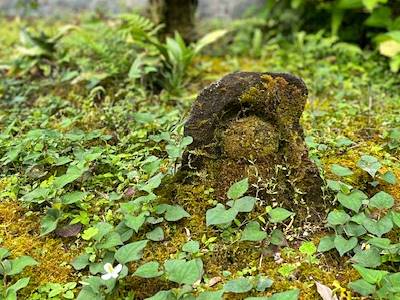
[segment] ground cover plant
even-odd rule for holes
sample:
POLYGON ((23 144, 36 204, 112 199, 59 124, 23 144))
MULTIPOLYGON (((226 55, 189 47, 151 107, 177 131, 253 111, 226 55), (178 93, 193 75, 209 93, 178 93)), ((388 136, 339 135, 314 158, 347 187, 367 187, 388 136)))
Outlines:
MULTIPOLYGON (((288 37, 263 32, 263 24, 254 19, 240 20, 204 33, 196 42, 187 42, 178 33, 164 40, 157 35, 160 28, 145 17, 131 14, 106 18, 95 15, 80 15, 68 20, 0 19, 0 257, 1 299, 321 299, 398 299, 400 295, 400 228, 400 103, 399 94, 400 80, 390 62, 376 50, 359 48, 323 31, 312 32, 296 31, 288 37), (178 183, 183 153, 194 139, 183 135, 183 127, 192 103, 201 88, 231 72, 240 71, 287 71, 302 77, 309 88, 308 102, 301 120, 310 157, 317 165, 324 183, 325 218, 315 222, 296 222, 308 218, 294 209, 251 195, 249 191, 262 189, 273 195, 276 191, 273 181, 255 186, 247 177, 231 182, 225 194, 218 194, 212 184, 178 183)), ((195 176, 207 183, 207 174, 197 172, 195 176)))

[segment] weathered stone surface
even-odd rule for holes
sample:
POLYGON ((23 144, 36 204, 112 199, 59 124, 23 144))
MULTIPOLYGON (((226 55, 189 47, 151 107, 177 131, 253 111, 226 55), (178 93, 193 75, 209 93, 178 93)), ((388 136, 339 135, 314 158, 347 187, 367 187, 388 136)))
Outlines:
POLYGON ((249 177, 250 182, 257 186, 255 193, 269 204, 275 202, 308 215, 319 212, 323 206, 321 186, 322 182, 317 167, 309 159, 302 128, 299 121, 305 106, 308 92, 305 84, 300 78, 284 73, 260 73, 241 72, 228 75, 203 90, 193 105, 190 116, 185 125, 185 136, 193 136, 193 142, 184 156, 183 170, 202 173, 208 182, 215 182, 214 187, 222 199, 231 184, 245 177, 249 177))

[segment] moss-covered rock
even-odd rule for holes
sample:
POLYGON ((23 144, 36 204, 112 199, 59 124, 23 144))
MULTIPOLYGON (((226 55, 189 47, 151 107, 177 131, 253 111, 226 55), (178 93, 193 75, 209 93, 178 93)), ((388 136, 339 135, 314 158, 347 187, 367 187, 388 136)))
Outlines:
POLYGON ((257 188, 253 192, 267 202, 274 202, 292 209, 302 215, 300 219, 304 220, 309 216, 318 216, 324 209, 321 186, 322 182, 317 168, 308 157, 308 152, 304 142, 304 133, 299 121, 305 106, 308 92, 304 83, 300 78, 284 73, 264 73, 241 72, 228 75, 203 90, 195 101, 189 118, 185 125, 185 136, 193 136, 193 142, 184 156, 183 172, 197 171, 207 172, 206 180, 222 198, 232 183, 246 176, 257 188))

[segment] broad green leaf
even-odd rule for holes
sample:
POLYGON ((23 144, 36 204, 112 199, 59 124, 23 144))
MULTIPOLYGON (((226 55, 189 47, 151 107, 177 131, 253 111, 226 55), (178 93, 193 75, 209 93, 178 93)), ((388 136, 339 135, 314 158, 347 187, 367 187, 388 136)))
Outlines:
POLYGON ((224 291, 223 290, 220 290, 216 291, 207 291, 200 293, 196 300, 223 300, 223 295, 224 291))
POLYGON ((70 165, 66 173, 66 174, 60 176, 55 178, 53 184, 56 189, 60 189, 79 178, 80 177, 89 169, 87 168, 83 168, 76 165, 70 165))
POLYGON ((157 277, 162 275, 164 273, 161 271, 159 271, 159 263, 154 261, 153 262, 149 262, 142 265, 135 271, 133 275, 144 278, 152 278, 157 277))
POLYGON ((63 195, 61 198, 61 202, 65 205, 71 204, 82 201, 85 197, 86 197, 87 193, 78 191, 74 191, 63 195))
POLYGON ((162 228, 160 227, 156 227, 151 231, 147 233, 146 234, 146 238, 153 241, 163 241, 164 239, 164 232, 162 228))
POLYGON ((397 227, 400 227, 400 212, 396 212, 392 211, 391 213, 393 222, 397 227))
POLYGON ((386 276, 389 272, 385 271, 369 269, 364 267, 356 264, 352 266, 357 270, 364 280, 371 284, 375 284, 379 283, 382 279, 382 278, 386 276))
POLYGON ((0 261, 7 257, 11 255, 10 251, 5 248, 0 247, 0 261))
POLYGON ((217 206, 211 209, 207 210, 206 215, 206 222, 207 226, 225 224, 230 222, 234 220, 238 212, 235 208, 231 208, 227 210, 225 209, 224 205, 223 205, 219 203, 217 206))
POLYGON ((153 296, 145 299, 146 300, 177 300, 177 299, 172 291, 168 290, 169 291, 161 291, 157 293, 153 296))
POLYGON ((256 290, 260 292, 264 292, 265 290, 273 285, 273 280, 270 279, 270 278, 260 275, 262 276, 257 276, 256 289, 256 290))
POLYGON ((368 199, 368 196, 366 195, 362 192, 358 190, 353 190, 350 194, 346 195, 346 194, 340 192, 337 196, 338 200, 344 207, 352 210, 358 213, 358 212, 361 207, 364 200, 368 199))
POLYGON ((260 225, 257 221, 253 221, 248 223, 242 233, 241 237, 241 241, 259 241, 263 240, 267 237, 267 233, 265 231, 260 230, 260 225))
POLYGON ((168 280, 181 284, 186 284, 191 285, 197 281, 202 278, 203 272, 203 265, 202 260, 198 258, 188 261, 180 259, 167 260, 164 265, 165 270, 168 280))
POLYGON ((142 258, 143 254, 143 249, 146 247, 148 240, 143 240, 135 242, 123 246, 118 249, 115 254, 115 258, 119 263, 124 264, 125 264, 132 261, 136 261, 142 258))
POLYGON ((174 206, 169 206, 166 211, 165 216, 164 216, 166 220, 172 222, 177 221, 183 218, 190 217, 190 214, 185 211, 181 206, 176 205, 174 206))
POLYGON ((363 3, 366 8, 370 11, 371 11, 377 6, 381 3, 387 3, 388 0, 362 0, 363 3))
POLYGON ((244 195, 247 191, 249 187, 248 180, 248 178, 246 178, 242 180, 233 184, 229 189, 227 193, 228 198, 231 199, 235 200, 238 199, 244 195))
POLYGON ((374 294, 376 289, 375 286, 369 283, 365 280, 364 279, 360 279, 353 282, 350 282, 348 286, 354 291, 361 295, 365 297, 369 295, 374 294))
POLYGON ((391 240, 387 238, 381 238, 375 237, 373 238, 368 240, 368 244, 375 246, 382 249, 387 249, 389 248, 391 244, 391 240))
POLYGON ((146 184, 138 187, 139 189, 140 190, 148 192, 149 194, 153 192, 153 190, 159 187, 161 183, 161 181, 164 176, 162 173, 159 173, 148 180, 146 184))
POLYGON ((110 249, 117 246, 122 245, 123 245, 123 243, 120 236, 117 232, 111 232, 107 234, 104 237, 101 241, 102 242, 97 243, 96 246, 97 249, 110 249))
POLYGON ((99 232, 99 229, 95 227, 89 227, 88 229, 84 230, 83 235, 82 233, 82 238, 85 240, 89 240, 96 236, 99 232))
POLYGON ((385 172, 381 177, 380 175, 380 179, 381 179, 386 182, 393 185, 397 183, 397 179, 395 175, 392 171, 389 171, 385 172))
POLYGON ((341 166, 337 164, 333 164, 331 167, 331 170, 335 175, 343 177, 353 175, 354 173, 349 168, 341 166))
POLYGON ((367 155, 363 155, 357 163, 358 168, 359 167, 368 173, 373 177, 375 177, 375 175, 377 172, 382 166, 376 158, 372 156, 367 155))
POLYGON ((10 276, 15 275, 21 273, 25 267, 38 265, 38 263, 36 260, 29 256, 22 256, 10 261, 11 262, 11 271, 6 274, 10 276))
POLYGON ((270 236, 270 240, 271 244, 279 246, 283 246, 287 245, 286 237, 285 236, 283 232, 279 229, 274 229, 271 234, 270 236))
POLYGON ((380 252, 375 248, 370 247, 370 249, 357 252, 351 259, 352 262, 362 266, 365 267, 374 268, 380 266, 382 262, 381 259, 380 252))
POLYGON ((183 245, 182 250, 189 253, 195 253, 199 252, 200 248, 199 242, 197 241, 188 241, 183 245))
POLYGON ((353 237, 348 240, 343 237, 344 236, 338 235, 335 238, 334 243, 335 247, 338 251, 340 255, 341 256, 355 248, 357 245, 358 239, 355 237, 353 237))
POLYGON ((390 213, 385 216, 377 221, 369 218, 364 221, 362 225, 366 228, 367 231, 379 237, 381 237, 383 234, 387 233, 393 228, 393 224, 392 219, 390 213))
POLYGON ((294 213, 283 208, 278 207, 271 210, 268 213, 270 217, 270 222, 274 223, 278 223, 282 222, 291 216, 295 215, 294 214, 294 213))
MULTIPOLYGON (((13 294, 22 289, 26 287, 29 283, 30 279, 29 277, 25 277, 20 279, 12 285, 8 287, 7 292, 7 296, 5 300, 9 300, 13 299, 8 296, 12 293, 13 294)), ((15 300, 17 299, 15 296, 15 300)))
POLYGON ((147 212, 143 212, 138 215, 139 216, 125 215, 123 222, 124 220, 125 225, 132 229, 137 233, 139 233, 138 232, 144 223, 148 214, 147 212))
POLYGON ((353 222, 349 222, 344 225, 344 230, 347 236, 353 236, 358 237, 363 235, 367 232, 365 228, 361 225, 357 224, 353 222))
POLYGON ((235 279, 231 280, 226 283, 225 282, 224 288, 223 288, 225 292, 230 293, 228 292, 235 293, 244 293, 250 291, 253 287, 251 280, 247 278, 242 277, 242 278, 235 279))
POLYGON ((73 259, 73 260, 71 263, 71 264, 75 269, 76 270, 81 270, 87 267, 90 263, 89 258, 90 258, 90 254, 83 254, 79 256, 73 259))
POLYGON ((321 239, 319 244, 318 247, 318 252, 326 252, 330 250, 335 248, 334 239, 335 241, 335 236, 333 235, 329 236, 326 236, 321 239))
POLYGON ((236 200, 232 200, 226 203, 228 205, 234 208, 239 212, 251 212, 253 209, 257 199, 254 197, 246 196, 236 200))
POLYGON ((392 196, 389 194, 383 191, 381 191, 376 194, 370 199, 369 206, 372 207, 380 209, 387 209, 391 208, 394 204, 394 200, 392 196))
POLYGON ((339 225, 343 225, 350 220, 350 216, 348 214, 341 210, 334 210, 329 213, 327 218, 328 222, 328 224, 334 226, 339 225))
POLYGON ((61 212, 57 209, 51 208, 47 211, 45 218, 44 216, 41 220, 40 228, 41 236, 43 236, 53 231, 57 228, 58 222, 61 216, 61 212))

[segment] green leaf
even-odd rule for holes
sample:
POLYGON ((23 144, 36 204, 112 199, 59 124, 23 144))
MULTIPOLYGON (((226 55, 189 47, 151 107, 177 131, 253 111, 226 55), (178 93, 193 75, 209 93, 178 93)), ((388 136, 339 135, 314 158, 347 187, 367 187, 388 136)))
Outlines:
POLYGON ((172 222, 177 221, 181 219, 186 217, 190 217, 190 214, 185 211, 181 206, 176 205, 174 206, 168 206, 168 207, 165 214, 165 219, 168 221, 172 222))
POLYGON ((137 216, 127 215, 125 215, 124 220, 125 225, 132 229, 137 233, 144 223, 147 215, 149 214, 147 212, 143 212, 137 216))
POLYGON ((334 239, 335 241, 335 236, 333 235, 329 236, 326 236, 321 239, 320 242, 318 246, 318 252, 325 252, 330 251, 330 250, 335 248, 334 239))
POLYGON ((348 214, 341 210, 334 210, 329 213, 327 218, 328 222, 328 224, 334 226, 339 225, 343 225, 350 220, 350 216, 348 214))
POLYGON ((392 220, 394 224, 398 227, 400 227, 400 212, 396 212, 392 211, 391 213, 392 217, 392 220))
POLYGON ((395 175, 392 171, 389 171, 385 172, 381 177, 380 175, 380 179, 381 179, 386 182, 393 185, 397 183, 397 179, 395 175))
POLYGON ((228 198, 234 200, 239 198, 243 196, 247 191, 249 187, 248 180, 248 178, 246 178, 242 180, 233 184, 229 189, 227 193, 228 198))
POLYGON ((380 266, 382 262, 381 261, 380 251, 379 251, 375 248, 370 248, 370 249, 357 252, 351 259, 352 262, 362 266, 364 267, 368 267, 373 268, 380 266))
POLYGON ((216 41, 225 35, 228 31, 229 30, 216 30, 209 33, 204 36, 199 40, 198 40, 194 46, 193 50, 196 54, 200 52, 204 47, 216 41))
POLYGON ((5 248, 0 247, 0 261, 7 257, 11 255, 10 251, 5 248))
POLYGON ((256 277, 257 279, 256 286, 256 290, 260 292, 264 292, 265 290, 273 285, 273 280, 272 280, 267 277, 261 275, 256 277))
POLYGON ((164 176, 162 173, 159 173, 148 180, 146 184, 142 186, 139 186, 138 189, 144 191, 148 192, 149 194, 153 192, 152 191, 160 186, 161 182, 161 181, 164 176))
POLYGON ((87 193, 78 191, 74 191, 74 192, 67 193, 62 196, 61 198, 61 202, 65 205, 67 205, 82 201, 85 197, 86 197, 87 193))
POLYGON ((367 155, 363 155, 357 163, 358 168, 359 167, 370 174, 373 177, 375 177, 375 175, 382 165, 379 162, 375 157, 367 155))
MULTIPOLYGON (((12 285, 8 287, 7 292, 7 296, 6 300, 10 299, 8 296, 10 292, 16 293, 18 291, 24 288, 29 284, 30 278, 26 277, 20 279, 12 285)), ((17 299, 16 297, 15 299, 17 299)))
POLYGON ((376 289, 375 286, 369 283, 363 279, 360 279, 353 282, 350 282, 348 286, 354 291, 361 295, 365 297, 366 296, 374 294, 376 289))
POLYGON ((353 237, 348 240, 343 237, 344 236, 338 235, 337 235, 334 240, 334 244, 340 255, 341 256, 353 249, 357 246, 358 239, 355 237, 353 237))
POLYGON ((188 261, 180 259, 167 260, 164 265, 167 278, 171 281, 181 284, 186 284, 191 285, 197 281, 202 278, 203 272, 203 265, 202 260, 198 258, 188 261))
POLYGON ((353 267, 357 270, 364 280, 371 284, 376 284, 380 282, 389 272, 385 271, 369 269, 359 265, 353 265, 353 267))
POLYGON ((254 197, 246 196, 236 200, 232 200, 226 203, 228 205, 234 208, 239 212, 251 212, 253 209, 257 199, 254 197))
POLYGON ((10 261, 11 262, 11 271, 6 274, 10 276, 15 275, 21 273, 25 267, 38 265, 38 263, 36 260, 29 256, 22 256, 10 261))
POLYGON ((177 300, 177 299, 172 291, 168 290, 169 291, 161 291, 157 293, 153 296, 145 299, 146 300, 177 300))
POLYGON ((352 175, 354 174, 349 168, 341 166, 337 164, 334 164, 331 166, 331 170, 335 175, 343 177, 352 175))
POLYGON ((89 227, 88 229, 84 230, 83 235, 82 233, 82 238, 85 240, 89 240, 96 236, 99 232, 99 229, 95 227, 89 227))
POLYGON ((227 210, 225 209, 224 205, 223 205, 219 203, 217 206, 211 209, 207 210, 206 215, 206 222, 207 226, 225 224, 230 222, 234 220, 238 212, 235 208, 231 208, 227 210))
POLYGON ((274 245, 280 246, 284 246, 288 244, 287 243, 284 233, 279 229, 274 229, 271 234, 270 239, 270 243, 274 245))
POLYGON ((267 233, 261 230, 260 229, 260 225, 258 222, 254 221, 248 223, 242 233, 241 237, 241 241, 259 241, 263 240, 267 237, 267 233))
POLYGON ((313 242, 309 241, 310 242, 305 242, 299 247, 299 251, 302 253, 307 255, 310 256, 316 253, 317 249, 313 242))
POLYGON ((223 290, 220 290, 216 291, 207 291, 200 293, 196 300, 223 300, 223 295, 224 291, 223 290))
POLYGON ((361 207, 364 200, 368 199, 368 196, 366 195, 362 192, 358 190, 354 190, 348 195, 345 194, 340 192, 337 196, 338 200, 343 206, 356 212, 357 214, 361 207))
POLYGON ((75 269, 76 270, 81 270, 87 267, 90 263, 89 258, 90 258, 90 254, 83 254, 79 256, 73 259, 73 260, 71 263, 71 264, 75 269))
POLYGON ((60 217, 61 217, 61 213, 58 209, 50 208, 47 212, 45 217, 41 219, 40 229, 41 235, 42 236, 43 236, 55 230, 57 227, 58 222, 60 217))
POLYGON ((163 241, 164 239, 164 232, 162 228, 161 227, 157 227, 151 231, 147 233, 146 234, 146 238, 153 241, 163 241))
POLYGON ((200 245, 198 241, 188 241, 183 245, 182 250, 189 253, 195 253, 199 252, 200 248, 200 245))
POLYGON ((370 11, 371 11, 381 3, 387 3, 387 0, 362 0, 363 3, 366 8, 370 11))
POLYGON ((53 182, 55 189, 60 189, 64 187, 66 185, 74 181, 83 175, 83 173, 87 171, 89 169, 79 167, 76 165, 70 165, 66 173, 66 174, 60 176, 55 178, 53 182))
POLYGON ((386 249, 390 248, 391 240, 387 238, 381 238, 375 237, 368 240, 368 244, 375 246, 382 249, 386 249))
POLYGON ((393 227, 393 224, 392 219, 390 214, 387 214, 386 216, 377 221, 369 218, 364 221, 362 225, 366 228, 367 231, 379 237, 380 237, 384 234, 389 232, 393 227))
POLYGON ((135 271, 133 275, 144 278, 152 278, 157 277, 162 275, 164 273, 161 271, 159 271, 159 263, 154 261, 153 262, 149 262, 142 265, 135 271))
POLYGON ((110 233, 106 234, 102 240, 96 246, 97 249, 110 249, 117 246, 122 245, 123 245, 123 243, 121 239, 121 236, 116 232, 108 232, 110 233))
POLYGON ((275 223, 279 223, 294 215, 294 213, 287 210, 283 208, 277 207, 279 208, 275 208, 269 211, 268 213, 270 217, 270 222, 275 223))
POLYGON ((124 264, 125 264, 132 261, 136 261, 142 258, 143 254, 143 249, 146 247, 148 240, 143 240, 135 242, 123 246, 118 249, 115 254, 115 258, 119 263, 124 264))
POLYGON ((357 224, 353 222, 349 222, 344 225, 344 230, 347 236, 353 236, 358 237, 363 235, 367 232, 365 228, 361 225, 357 224))
POLYGON ((226 283, 223 288, 225 292, 229 293, 244 293, 250 291, 253 287, 252 282, 247 278, 242 277, 240 278, 231 280, 226 283))
POLYGON ((391 208, 394 204, 394 200, 392 196, 389 194, 383 191, 376 193, 370 200, 369 205, 371 207, 372 207, 380 209, 387 209, 391 208))

